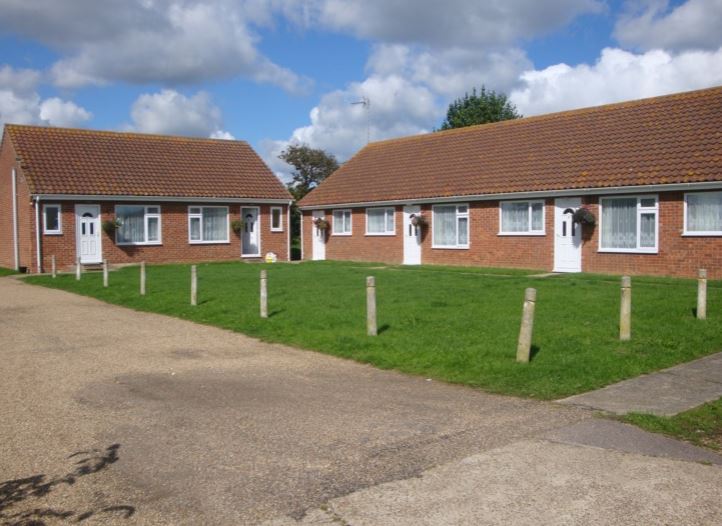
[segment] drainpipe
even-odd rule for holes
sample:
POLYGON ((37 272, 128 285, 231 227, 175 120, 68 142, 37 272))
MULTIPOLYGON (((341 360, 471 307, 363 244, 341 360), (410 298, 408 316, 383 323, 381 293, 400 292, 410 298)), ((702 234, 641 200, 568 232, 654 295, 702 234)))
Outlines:
POLYGON ((288 233, 287 238, 287 258, 289 262, 291 261, 292 249, 291 244, 292 246, 292 230, 291 225, 292 227, 291 216, 291 208, 293 201, 289 201, 287 212, 287 229, 288 233))
POLYGON ((37 271, 38 274, 42 273, 43 267, 42 268, 41 249, 40 222, 40 198, 35 196, 35 222, 36 244, 36 249, 37 271))
POLYGON ((19 271, 19 251, 18 228, 18 218, 17 195, 17 178, 16 169, 13 167, 11 172, 12 176, 12 206, 13 228, 13 238, 14 260, 14 270, 19 271))
POLYGON ((305 261, 304 254, 304 236, 303 231, 304 233, 303 216, 303 211, 299 209, 300 213, 300 243, 301 261, 305 261))

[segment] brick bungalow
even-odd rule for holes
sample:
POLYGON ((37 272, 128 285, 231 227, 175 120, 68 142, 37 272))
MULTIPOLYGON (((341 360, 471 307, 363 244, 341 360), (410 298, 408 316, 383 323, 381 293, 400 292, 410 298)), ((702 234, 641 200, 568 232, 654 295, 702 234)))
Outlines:
POLYGON ((70 269, 78 257, 84 265, 94 265, 105 259, 116 264, 139 262, 186 262, 215 260, 258 259, 273 251, 280 260, 289 260, 289 206, 292 198, 286 189, 246 142, 29 126, 5 125, 0 151, 0 266, 35 272, 49 271, 52 256, 56 257, 58 269, 70 269), (234 220, 244 220, 240 233, 232 228, 234 220))
POLYGON ((371 143, 359 152, 300 202, 302 213, 303 258, 310 259, 377 261, 398 264, 438 264, 533 268, 563 272, 586 272, 694 276, 698 268, 707 268, 711 277, 722 278, 722 87, 371 143), (426 225, 414 226, 420 214, 426 225))

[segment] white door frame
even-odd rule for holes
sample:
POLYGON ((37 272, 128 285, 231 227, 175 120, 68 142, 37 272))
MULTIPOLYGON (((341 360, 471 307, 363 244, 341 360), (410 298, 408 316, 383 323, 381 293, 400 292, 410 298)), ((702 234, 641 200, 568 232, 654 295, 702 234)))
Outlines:
POLYGON ((99 204, 75 204, 75 226, 76 248, 76 258, 81 258, 81 264, 94 264, 101 263, 103 259, 101 225, 101 208, 99 204), (84 260, 81 251, 81 233, 82 215, 90 211, 95 214, 94 228, 95 232, 94 234, 97 238, 97 248, 96 253, 97 257, 85 258, 84 260))
POLYGON ((421 241, 421 227, 411 225, 411 215, 421 213, 421 205, 405 205, 403 208, 402 234, 403 232, 403 265, 421 265, 422 250, 421 241))
POLYGON ((259 206, 240 206, 240 213, 243 224, 241 235, 241 257, 260 257, 262 253, 261 246, 261 215, 259 206), (254 224, 256 237, 256 241, 258 249, 256 253, 244 253, 244 238, 246 233, 247 225, 245 221, 244 210, 248 210, 251 209, 255 209, 255 220, 254 224))
POLYGON ((582 225, 573 223, 572 214, 568 211, 578 209, 582 204, 581 197, 555 198, 554 213, 554 272, 582 272, 582 225))
POLYGON ((317 228, 313 223, 313 219, 320 218, 324 218, 325 214, 323 210, 313 210, 312 213, 312 260, 326 260, 326 237, 327 233, 323 230, 317 228))

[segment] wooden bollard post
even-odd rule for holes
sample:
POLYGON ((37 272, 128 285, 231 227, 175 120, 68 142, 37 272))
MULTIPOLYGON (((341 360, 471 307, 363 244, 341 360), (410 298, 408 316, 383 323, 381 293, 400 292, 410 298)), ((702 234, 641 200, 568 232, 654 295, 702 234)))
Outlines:
POLYGON ((631 302, 631 278, 628 276, 623 276, 621 280, 621 300, 620 311, 619 336, 621 341, 627 341, 631 339, 631 311, 632 307, 631 302))
POLYGON ((104 288, 108 288, 109 284, 108 267, 107 259, 103 259, 103 286, 104 288))
POLYGON ((378 331, 377 330, 376 301, 376 297, 375 278, 371 276, 366 278, 367 304, 367 334, 370 336, 376 336, 378 331))
POLYGON ((53 254, 51 257, 51 274, 52 278, 56 278, 57 276, 56 262, 56 258, 53 254))
POLYGON ((260 318, 268 318, 268 306, 267 283, 267 270, 261 270, 260 275, 260 318))
POLYGON ((146 266, 145 261, 141 261, 140 266, 140 295, 144 296, 145 294, 146 296, 146 266))
POLYGON ((80 280, 81 278, 81 259, 78 257, 76 261, 76 280, 80 280))
POLYGON ((537 291, 533 288, 527 288, 525 292, 522 317, 517 349, 516 362, 526 363, 530 362, 531 346, 533 331, 536 296, 537 291))
POLYGON ((699 269, 698 284, 697 310, 696 314, 698 319, 702 320, 706 320, 707 300, 707 269, 699 269))
POLYGON ((196 265, 191 265, 191 297, 190 301, 192 306, 197 306, 197 270, 196 265))

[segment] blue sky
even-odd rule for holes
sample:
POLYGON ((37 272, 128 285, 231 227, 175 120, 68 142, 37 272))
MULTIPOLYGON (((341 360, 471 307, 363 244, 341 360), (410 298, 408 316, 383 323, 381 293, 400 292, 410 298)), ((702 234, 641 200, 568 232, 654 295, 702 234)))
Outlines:
POLYGON ((530 115, 713 86, 722 83, 722 0, 619 0, 445 0, 101 0, 0 0, 0 121, 244 139, 250 142, 279 175, 288 170, 276 156, 290 142, 304 142, 346 159, 365 144, 368 125, 372 140, 431 131, 441 123, 448 102, 479 85, 507 93, 523 114, 530 115), (369 110, 352 104, 365 96, 371 101, 369 110))

